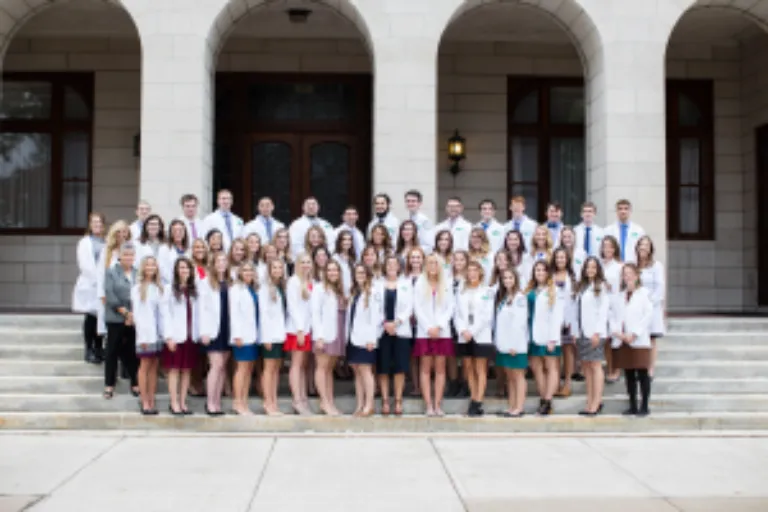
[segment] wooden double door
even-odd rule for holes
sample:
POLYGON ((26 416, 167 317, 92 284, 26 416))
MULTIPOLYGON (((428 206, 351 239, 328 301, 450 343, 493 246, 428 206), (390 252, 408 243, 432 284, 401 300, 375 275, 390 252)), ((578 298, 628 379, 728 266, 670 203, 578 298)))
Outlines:
POLYGON ((217 77, 214 164, 214 191, 223 188, 231 189, 235 198, 234 211, 246 219, 253 218, 256 213, 259 199, 267 195, 275 201, 275 217, 287 223, 300 216, 304 198, 315 196, 320 204, 320 215, 334 224, 339 223, 344 210, 349 205, 357 206, 363 219, 370 215, 371 159, 371 116, 372 84, 370 75, 267 74, 251 73, 219 73, 217 77))

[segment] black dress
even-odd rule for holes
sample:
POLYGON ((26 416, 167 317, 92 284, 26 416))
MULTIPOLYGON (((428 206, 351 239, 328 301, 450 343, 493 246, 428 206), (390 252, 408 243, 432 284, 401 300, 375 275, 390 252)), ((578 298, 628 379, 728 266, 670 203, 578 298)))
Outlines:
MULTIPOLYGON (((402 338, 395 335, 390 335, 385 331, 379 341, 377 351, 377 374, 390 375, 405 373, 408 371, 410 362, 411 340, 407 338, 402 338)), ((392 322, 396 320, 396 312, 397 290, 398 289, 386 289, 384 295, 384 304, 385 322, 392 322)))
POLYGON ((226 282, 222 282, 219 289, 220 301, 220 308, 219 331, 217 337, 211 341, 207 348, 207 352, 225 352, 230 350, 230 323, 229 312, 228 289, 226 282))
MULTIPOLYGON (((353 330, 356 308, 361 297, 360 293, 352 298, 350 309, 350 320, 348 336, 347 353, 346 355, 348 364, 365 364, 374 365, 376 362, 376 350, 369 351, 364 347, 359 347, 351 343, 351 334, 353 330)), ((370 296, 368 300, 372 300, 370 296)))

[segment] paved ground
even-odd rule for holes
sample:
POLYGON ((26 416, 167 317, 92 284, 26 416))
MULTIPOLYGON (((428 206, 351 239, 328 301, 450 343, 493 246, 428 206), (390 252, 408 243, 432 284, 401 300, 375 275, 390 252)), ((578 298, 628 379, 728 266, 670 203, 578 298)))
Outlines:
POLYGON ((764 511, 768 510, 768 437, 638 437, 480 436, 314 437, 307 436, 279 437, 119 433, 1 433, 0 438, 0 512, 28 510, 36 512, 166 512, 331 511, 335 512, 412 511, 559 511, 571 512, 764 511))

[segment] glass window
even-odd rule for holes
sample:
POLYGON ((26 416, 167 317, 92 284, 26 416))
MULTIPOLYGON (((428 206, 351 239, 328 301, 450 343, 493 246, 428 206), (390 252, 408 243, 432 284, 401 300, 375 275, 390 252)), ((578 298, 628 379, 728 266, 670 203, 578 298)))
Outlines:
POLYGON ((35 133, 0 133, 0 229, 44 228, 49 227, 51 199, 51 138, 49 134, 35 133))
POLYGON ((511 160, 510 164, 512 173, 512 180, 515 182, 538 182, 538 154, 539 148, 538 139, 531 137, 513 137, 511 140, 511 160))
POLYGON ((78 91, 71 87, 65 87, 64 104, 65 117, 68 119, 79 120, 89 119, 91 116, 90 108, 86 100, 78 91))
POLYGON ((46 82, 28 81, 3 81, 2 86, 2 94, 0 94, 0 119, 47 119, 51 117, 52 85, 46 82))
POLYGON ((511 120, 515 123, 524 124, 534 124, 538 122, 539 108, 539 97, 538 90, 534 90, 521 99, 517 103, 511 120))
POLYGON ((340 219, 349 202, 349 182, 350 148, 345 144, 337 142, 325 142, 312 145, 310 150, 311 190, 322 206, 324 218, 333 219, 340 219))
POLYGON ((249 111, 251 119, 261 121, 339 121, 352 119, 355 114, 355 87, 342 83, 315 84, 301 83, 263 83, 250 86, 248 92, 249 111))
POLYGON ((252 204, 257 205, 260 198, 267 196, 272 198, 275 205, 274 217, 285 223, 289 223, 293 220, 291 216, 291 178, 293 151, 290 144, 283 142, 259 142, 253 145, 251 153, 252 157, 251 169, 252 177, 252 204))
POLYGON ((693 127, 699 125, 702 120, 702 112, 693 100, 684 94, 681 94, 678 98, 678 122, 681 127, 693 127))
POLYGON ((585 118, 584 89, 581 85, 577 87, 552 87, 550 91, 550 119, 552 123, 561 124, 570 124, 583 125, 585 118))
POLYGON ((550 145, 550 198, 559 198, 563 211, 563 220, 564 224, 577 225, 580 221, 581 206, 586 196, 586 160, 584 138, 553 138, 550 145))

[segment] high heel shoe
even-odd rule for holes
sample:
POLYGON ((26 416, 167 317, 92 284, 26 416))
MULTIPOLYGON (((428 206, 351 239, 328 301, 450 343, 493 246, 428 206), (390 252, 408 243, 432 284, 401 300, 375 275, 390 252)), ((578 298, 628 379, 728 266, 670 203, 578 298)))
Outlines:
POLYGON ((185 415, 184 414, 183 410, 175 411, 171 405, 169 405, 168 408, 169 411, 173 416, 178 417, 182 417, 185 415))

